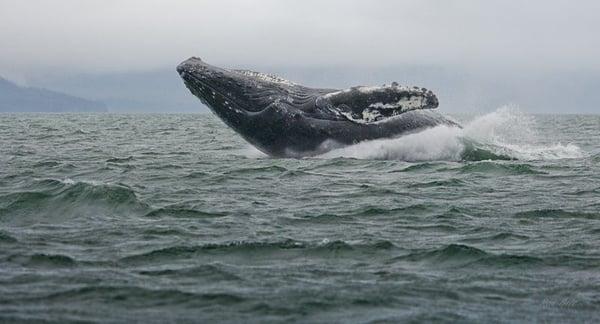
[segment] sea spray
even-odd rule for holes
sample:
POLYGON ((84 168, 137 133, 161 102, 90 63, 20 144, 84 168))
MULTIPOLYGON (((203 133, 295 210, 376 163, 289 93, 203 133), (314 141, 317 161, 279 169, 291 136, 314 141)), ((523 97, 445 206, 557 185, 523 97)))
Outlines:
POLYGON ((584 157, 584 153, 579 147, 573 144, 564 145, 560 143, 549 145, 543 145, 535 144, 539 136, 534 117, 520 112, 516 107, 505 106, 491 113, 476 118, 466 123, 463 128, 441 125, 413 134, 406 135, 398 138, 367 141, 334 150, 318 156, 322 158, 330 158, 343 157, 361 159, 378 159, 411 161, 441 161, 517 159, 522 160, 546 160, 584 157))

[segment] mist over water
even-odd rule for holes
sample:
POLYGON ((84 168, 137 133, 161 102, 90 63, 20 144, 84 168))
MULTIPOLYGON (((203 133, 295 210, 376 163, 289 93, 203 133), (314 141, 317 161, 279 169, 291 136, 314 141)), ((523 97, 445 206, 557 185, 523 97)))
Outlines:
POLYGON ((373 321, 478 322, 598 322, 600 304, 600 117, 584 115, 528 115, 506 106, 483 116, 454 116, 464 128, 438 127, 400 138, 361 143, 305 159, 274 159, 257 152, 213 115, 29 114, 0 114, 0 321, 175 322, 187 321, 276 322, 290 321, 363 322, 373 321))

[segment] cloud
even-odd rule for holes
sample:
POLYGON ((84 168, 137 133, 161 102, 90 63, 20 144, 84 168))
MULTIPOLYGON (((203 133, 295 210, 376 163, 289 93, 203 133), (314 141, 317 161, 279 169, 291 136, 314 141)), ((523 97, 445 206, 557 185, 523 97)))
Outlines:
POLYGON ((600 44, 596 41, 600 23, 596 16, 600 9, 600 2, 594 1, 478 1, 474 0, 340 1, 292 0, 237 1, 231 0, 210 1, 102 0, 72 0, 36 1, 0 0, 0 74, 4 70, 30 72, 40 69, 62 69, 70 71, 95 72, 141 70, 173 66, 189 56, 196 55, 216 64, 231 65, 277 65, 300 66, 337 65, 380 66, 409 64, 460 65, 467 67, 559 69, 599 69, 600 44))

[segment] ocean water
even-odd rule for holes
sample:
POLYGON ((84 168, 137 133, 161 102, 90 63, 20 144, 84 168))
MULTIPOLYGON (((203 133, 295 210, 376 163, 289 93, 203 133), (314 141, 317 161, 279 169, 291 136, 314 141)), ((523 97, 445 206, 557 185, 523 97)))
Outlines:
POLYGON ((442 126, 397 139, 366 142, 306 159, 270 159, 254 149, 211 114, 175 115, 62 114, 0 114, 0 321, 167 322, 547 322, 600 323, 600 116, 558 115, 531 116, 510 108, 503 108, 482 116, 453 116, 465 126, 461 129, 442 126))

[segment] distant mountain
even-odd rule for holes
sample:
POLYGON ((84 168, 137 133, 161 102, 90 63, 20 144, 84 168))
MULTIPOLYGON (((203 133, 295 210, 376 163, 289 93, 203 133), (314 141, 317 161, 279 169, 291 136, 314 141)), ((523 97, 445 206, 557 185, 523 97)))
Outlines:
POLYGON ((40 88, 22 87, 18 85, 0 77, 0 112, 104 112, 108 110, 102 102, 93 101, 61 93, 40 88))
POLYGON ((37 78, 28 79, 29 83, 39 87, 67 93, 82 97, 100 101, 106 104, 109 112, 182 112, 191 113, 208 111, 197 98, 193 96, 185 86, 174 68, 158 70, 114 73, 90 74, 79 74, 73 75, 58 73, 37 78))
MULTIPOLYGON (((282 77, 311 87, 344 88, 355 85, 378 85, 395 81, 403 85, 413 85, 425 87, 437 94, 440 101, 440 113, 480 113, 492 111, 504 105, 514 104, 527 113, 598 113, 600 105, 600 72, 583 70, 547 71, 525 70, 510 70, 504 71, 491 67, 487 70, 462 68, 457 66, 415 66, 407 65, 383 67, 337 66, 317 67, 285 66, 236 66, 232 68, 244 68, 276 74, 282 77)), ((207 108, 187 90, 174 67, 149 71, 110 72, 98 74, 65 74, 61 71, 26 79, 30 85, 104 102, 109 112, 208 112, 207 108)))

